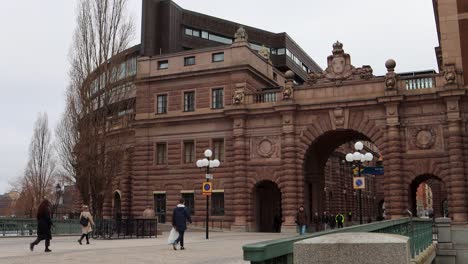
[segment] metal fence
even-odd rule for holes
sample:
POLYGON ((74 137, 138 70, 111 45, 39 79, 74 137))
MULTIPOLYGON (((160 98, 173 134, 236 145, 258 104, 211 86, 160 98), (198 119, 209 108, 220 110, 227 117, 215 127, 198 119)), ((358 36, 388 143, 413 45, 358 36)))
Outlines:
POLYGON ((245 245, 243 246, 244 256, 244 260, 250 261, 253 264, 293 264, 293 247, 294 243, 305 239, 331 234, 346 232, 373 232, 395 234, 407 236, 410 238, 410 249, 413 258, 430 246, 433 238, 432 221, 429 219, 402 218, 402 219, 384 221, 338 229, 324 231, 306 235, 268 241, 245 245))
MULTIPOLYGON (((36 236, 37 228, 37 219, 13 218, 0 218, 0 236, 6 237, 23 236, 36 236)), ((69 220, 53 220, 53 225, 51 231, 53 235, 70 235, 77 234, 81 233, 81 227, 78 220, 74 219, 69 220)))
MULTIPOLYGON (((96 219, 92 235, 93 238, 104 238, 108 239, 113 238, 134 238, 157 237, 157 219, 123 219, 119 221, 112 219, 96 219)), ((0 218, 0 237, 36 236, 37 230, 37 219, 0 218)), ((81 226, 78 219, 60 220, 53 219, 52 235, 77 235, 81 234, 81 226)))
POLYGON ((110 219, 96 219, 95 222, 95 226, 92 235, 92 237, 96 239, 100 238, 107 239, 118 238, 116 239, 135 238, 144 238, 157 237, 157 219, 124 219, 120 220, 110 219))

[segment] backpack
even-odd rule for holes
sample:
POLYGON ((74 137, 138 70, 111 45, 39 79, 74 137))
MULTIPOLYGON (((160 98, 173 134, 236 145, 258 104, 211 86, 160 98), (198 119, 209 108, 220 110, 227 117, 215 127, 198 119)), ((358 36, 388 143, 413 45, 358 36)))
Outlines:
POLYGON ((83 227, 87 227, 89 223, 89 222, 88 218, 87 218, 83 216, 80 218, 80 223, 83 227))

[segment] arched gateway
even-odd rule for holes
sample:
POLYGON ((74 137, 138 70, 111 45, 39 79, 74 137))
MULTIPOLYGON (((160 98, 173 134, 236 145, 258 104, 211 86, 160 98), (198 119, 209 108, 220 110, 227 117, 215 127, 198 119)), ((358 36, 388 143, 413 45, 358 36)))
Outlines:
MULTIPOLYGON (((157 64, 154 58, 139 60, 139 68, 150 69, 153 75, 143 76, 137 84, 137 113, 132 125, 135 135, 132 151, 125 158, 125 176, 122 180, 124 202, 123 210, 136 217, 150 204, 164 203, 171 209, 183 193, 189 201, 199 225, 206 213, 206 198, 201 193, 200 185, 206 176, 195 167, 195 159, 202 158, 205 148, 213 148, 213 158, 219 158, 222 164, 213 174, 213 188, 216 192, 211 201, 212 224, 233 229, 271 232, 277 230, 274 217, 280 215, 281 231, 295 230, 295 216, 299 206, 304 205, 311 221, 315 213, 347 213, 347 220, 357 219, 356 203, 362 203, 364 221, 386 218, 395 219, 415 212, 415 190, 417 184, 425 182, 433 194, 434 216, 443 215, 446 207, 454 222, 467 222, 467 193, 468 139, 466 90, 453 67, 448 67, 445 72, 402 75, 395 73, 396 64, 392 59, 386 62, 387 73, 383 76, 374 76, 370 66, 354 67, 340 42, 334 43, 332 54, 328 58, 328 66, 323 72, 310 72, 306 82, 298 86, 293 72, 275 72, 271 64, 249 48, 248 42, 239 40, 230 46, 217 48, 215 52, 234 52, 229 58, 250 58, 242 61, 228 61, 231 71, 213 73, 201 71, 180 78, 180 87, 186 88, 188 83, 196 85, 197 110, 181 116, 174 99, 188 93, 184 90, 173 91, 174 87, 155 77, 161 74, 150 62, 157 64), (368 166, 383 166, 384 175, 366 176, 372 187, 356 193, 351 186, 352 174, 357 169, 346 163, 344 157, 356 141, 363 141, 367 152, 374 153, 375 161, 368 166), (154 115, 156 97, 163 101, 169 98, 174 105, 169 114, 154 115), (223 99, 223 108, 211 109, 213 99, 223 99), (166 87, 170 96, 157 94, 159 87, 166 87), (154 101, 147 99, 148 89, 154 89, 154 101), (162 194, 160 202, 154 203, 154 194, 162 194), (218 79, 212 79, 213 74, 219 75, 218 79), (261 89, 266 86, 278 88, 261 89)), ((192 51, 204 61, 211 61, 211 54, 192 51)), ((183 61, 185 55, 175 54, 173 61, 183 61)))

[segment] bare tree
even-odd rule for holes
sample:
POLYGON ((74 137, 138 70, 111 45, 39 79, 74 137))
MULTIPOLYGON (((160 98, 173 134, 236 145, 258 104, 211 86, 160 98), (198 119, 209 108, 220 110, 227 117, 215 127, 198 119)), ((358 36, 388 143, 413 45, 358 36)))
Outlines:
POLYGON ((32 199, 33 208, 36 208, 42 200, 50 195, 53 187, 55 171, 55 163, 51 138, 51 134, 48 125, 48 119, 47 114, 39 114, 39 115, 36 121, 32 138, 30 143, 29 152, 29 159, 25 170, 24 179, 21 183, 22 192, 32 199))
POLYGON ((101 217, 105 197, 110 192, 109 188, 117 172, 115 162, 122 156, 123 140, 117 135, 112 133, 112 118, 121 112, 133 107, 134 101, 126 99, 127 90, 118 85, 124 77, 126 57, 121 53, 127 49, 134 35, 134 25, 131 18, 126 13, 127 0, 80 0, 77 7, 77 23, 70 52, 71 69, 69 74, 70 82, 67 92, 67 105, 63 118, 56 130, 58 141, 58 151, 63 169, 75 180, 81 195, 85 203, 91 203, 94 213, 101 217))

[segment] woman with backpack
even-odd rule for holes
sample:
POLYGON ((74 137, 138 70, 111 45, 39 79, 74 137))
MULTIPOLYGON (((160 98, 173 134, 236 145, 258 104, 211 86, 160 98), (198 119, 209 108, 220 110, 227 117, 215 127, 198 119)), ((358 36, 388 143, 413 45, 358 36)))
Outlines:
POLYGON ((82 239, 85 238, 86 238, 86 240, 87 244, 91 244, 89 242, 89 234, 92 230, 92 224, 94 227, 94 223, 93 218, 89 210, 88 206, 84 205, 83 208, 83 210, 80 215, 80 223, 82 227, 82 234, 79 240, 78 241, 79 244, 82 245, 82 239))

